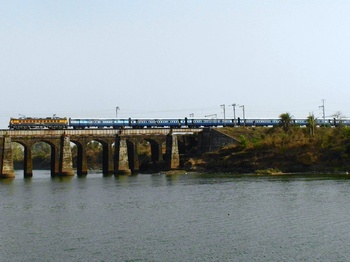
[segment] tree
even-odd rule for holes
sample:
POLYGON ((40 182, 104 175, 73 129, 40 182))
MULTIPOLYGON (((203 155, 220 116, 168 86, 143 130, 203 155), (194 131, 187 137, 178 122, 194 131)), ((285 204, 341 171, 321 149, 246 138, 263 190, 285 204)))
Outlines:
POLYGON ((347 117, 341 113, 343 112, 339 111, 338 111, 336 112, 332 115, 334 123, 334 126, 342 126, 342 119, 347 117))
POLYGON ((288 132, 293 122, 292 117, 290 113, 286 112, 287 113, 283 113, 279 116, 280 120, 280 125, 286 133, 287 132, 288 132))
POLYGON ((342 119, 346 117, 347 116, 343 115, 344 114, 340 111, 336 111, 332 116, 333 117, 336 119, 342 119))
POLYGON ((307 119, 308 126, 310 134, 310 136, 314 136, 314 134, 316 126, 316 119, 313 114, 311 115, 309 115, 307 119))

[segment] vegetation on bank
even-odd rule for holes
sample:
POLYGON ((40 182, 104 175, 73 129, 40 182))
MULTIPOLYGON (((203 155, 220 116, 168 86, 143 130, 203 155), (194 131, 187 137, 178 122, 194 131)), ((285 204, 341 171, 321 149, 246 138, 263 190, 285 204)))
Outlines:
POLYGON ((280 116, 281 120, 281 126, 270 128, 223 128, 222 132, 237 139, 237 143, 229 145, 216 152, 208 153, 197 160, 197 167, 201 167, 207 170, 218 171, 226 171, 244 173, 251 172, 267 174, 275 173, 304 172, 345 172, 350 171, 350 128, 343 126, 339 126, 335 128, 325 127, 315 127, 315 117, 310 116, 308 120, 310 124, 306 127, 294 126, 290 114, 286 113, 280 116))

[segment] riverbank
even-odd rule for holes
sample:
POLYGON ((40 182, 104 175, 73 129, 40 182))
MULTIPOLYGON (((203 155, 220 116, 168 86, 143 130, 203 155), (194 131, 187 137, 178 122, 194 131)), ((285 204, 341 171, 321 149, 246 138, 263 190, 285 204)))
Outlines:
POLYGON ((313 173, 322 173, 347 174, 350 170, 350 129, 346 127, 328 128, 317 128, 314 134, 310 134, 308 128, 293 127, 286 131, 281 128, 227 128, 222 131, 235 138, 238 142, 224 147, 217 151, 204 154, 200 156, 189 159, 185 164, 185 169, 213 172, 225 172, 242 173, 269 174, 274 175, 278 174, 313 173))

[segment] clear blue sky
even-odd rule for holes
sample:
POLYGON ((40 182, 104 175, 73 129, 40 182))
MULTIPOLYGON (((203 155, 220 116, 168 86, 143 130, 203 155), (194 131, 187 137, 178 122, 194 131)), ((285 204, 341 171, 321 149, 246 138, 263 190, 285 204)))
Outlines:
MULTIPOLYGON (((311 111, 318 117, 322 117, 321 100, 325 99, 326 116, 339 111, 350 118, 350 1, 330 0, 307 1, 253 0, 200 0, 152 1, 62 0, 58 1, 30 0, 0 0, 0 83, 1 87, 0 112, 0 128, 6 128, 10 117, 27 116, 50 116, 54 114, 70 117, 114 117, 119 106, 118 117, 185 117, 192 113, 197 117, 213 114, 223 117, 221 104, 227 104, 226 117, 233 117, 231 103, 245 105, 247 118, 260 117, 278 117, 281 113, 289 112, 295 117, 307 117, 311 111)), ((242 108, 237 108, 237 116, 242 115, 242 108)))

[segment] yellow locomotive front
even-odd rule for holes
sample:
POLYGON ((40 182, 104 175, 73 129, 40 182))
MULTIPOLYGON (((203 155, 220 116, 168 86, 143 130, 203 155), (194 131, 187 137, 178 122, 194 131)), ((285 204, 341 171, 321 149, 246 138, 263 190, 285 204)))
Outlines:
POLYGON ((64 129, 68 128, 68 122, 67 118, 54 117, 40 118, 35 118, 28 117, 24 118, 12 118, 10 119, 9 128, 15 130, 20 130, 41 129, 50 129, 57 130, 64 129))

